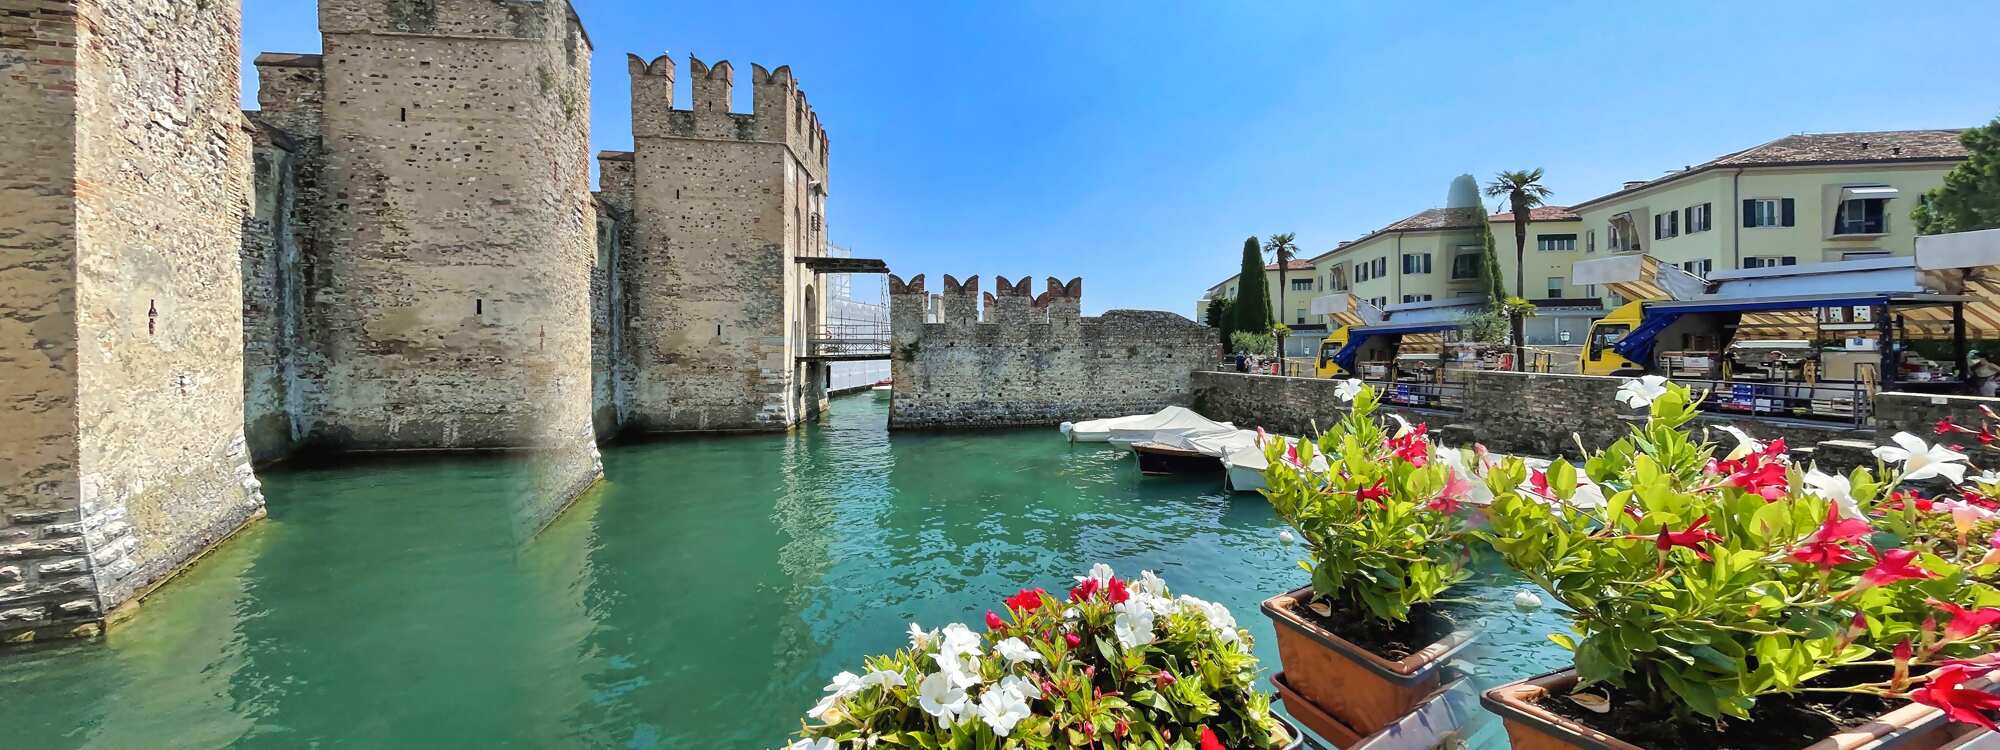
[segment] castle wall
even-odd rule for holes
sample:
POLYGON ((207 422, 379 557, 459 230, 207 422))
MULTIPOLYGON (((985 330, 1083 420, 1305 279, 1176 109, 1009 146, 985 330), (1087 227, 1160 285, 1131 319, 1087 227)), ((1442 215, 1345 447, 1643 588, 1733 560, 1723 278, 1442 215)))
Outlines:
POLYGON ((241 279, 238 262, 250 171, 250 143, 237 106, 240 15, 233 3, 204 9, 173 0, 34 1, 0 18, 0 50, 12 70, 0 80, 1 158, 0 224, 9 228, 0 274, 0 360, 12 398, 0 454, 8 481, 0 498, 0 636, 13 641, 98 632, 95 622, 262 512, 262 498, 251 472, 244 437, 241 279))
POLYGON ((799 362, 808 330, 824 320, 824 306, 796 257, 824 254, 825 137, 785 67, 771 73, 753 65, 752 80, 757 105, 752 115, 728 112, 734 72, 726 61, 712 67, 690 60, 694 96, 691 110, 672 109, 673 63, 665 57, 649 62, 633 57, 631 61, 635 150, 631 156, 629 249, 617 262, 626 313, 621 347, 627 366, 618 376, 623 429, 648 432, 785 429, 824 407, 824 365, 799 362))
POLYGON ((624 283, 619 269, 620 259, 632 251, 629 233, 632 222, 634 160, 631 152, 607 152, 600 154, 599 191, 597 195, 597 256, 591 279, 592 369, 592 419, 594 432, 600 440, 613 439, 620 430, 629 401, 623 394, 628 381, 623 376, 629 369, 623 342, 625 332, 625 306, 624 283))
POLYGON ((889 278, 892 333, 892 374, 895 383, 890 410, 891 428, 941 428, 1037 425, 1150 412, 1191 402, 1190 373, 1211 363, 1219 355, 1212 330, 1173 313, 1114 309, 1099 317, 1079 318, 1080 278, 1063 285, 1050 277, 1043 295, 1030 299, 1027 278, 1012 284, 1001 278, 989 313, 991 322, 983 322, 977 276, 962 284, 947 275, 940 322, 925 323, 931 300, 920 274, 907 284, 894 275, 889 278))

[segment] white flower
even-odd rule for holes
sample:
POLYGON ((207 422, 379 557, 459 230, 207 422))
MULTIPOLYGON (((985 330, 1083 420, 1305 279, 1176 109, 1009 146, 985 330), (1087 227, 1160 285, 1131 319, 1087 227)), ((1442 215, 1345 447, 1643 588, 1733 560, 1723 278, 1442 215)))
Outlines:
POLYGON ((1914 481, 1942 475, 1955 484, 1963 483, 1966 455, 1949 449, 1942 445, 1926 445, 1923 440, 1907 432, 1899 432, 1891 438, 1898 446, 1881 446, 1872 451, 1874 456, 1888 463, 1904 463, 1904 481, 1914 481))
POLYGON ((1115 574, 1113 570, 1107 563, 1097 563, 1092 567, 1087 575, 1074 577, 1077 582, 1081 583, 1087 580, 1095 580, 1099 586, 1107 586, 1115 574))
POLYGON ((912 651, 922 651, 936 643, 939 635, 937 630, 925 630, 914 622, 909 625, 909 639, 912 651))
POLYGON ((1064 620, 1074 620, 1080 617, 1080 610, 1074 607, 1071 607, 1064 610, 1063 614, 1064 620))
POLYGON ((1012 665, 1017 665, 1024 662, 1041 660, 1040 655, 1019 638, 1015 637, 1010 637, 995 644, 995 652, 1012 665))
POLYGON ((1852 495, 1851 483, 1848 478, 1840 475, 1823 473, 1815 467, 1803 477, 1803 481, 1809 492, 1833 503, 1839 507, 1842 516, 1851 519, 1866 520, 1856 500, 1852 495))
POLYGON ((1286 544, 1292 544, 1295 542, 1295 538, 1289 529, 1280 530, 1279 537, 1280 541, 1286 544))
POLYGON ((812 739, 802 739, 787 745, 785 750, 840 750, 836 740, 829 738, 814 738, 812 739))
POLYGON ((1584 478, 1579 472, 1577 489, 1568 502, 1573 507, 1586 510, 1593 510, 1605 507, 1608 501, 1600 487, 1584 478))
POLYGON ((949 673, 941 672, 930 675, 920 682, 918 689, 919 707, 947 726, 955 724, 959 716, 965 713, 968 707, 966 691, 949 673))
POLYGON ((1995 512, 1961 499, 1939 500, 1936 505, 1939 510, 1950 513, 1957 531, 1962 534, 1970 532, 1976 524, 1995 517, 1995 512))
POLYGON ((2000 484, 2000 473, 1990 469, 1982 470, 1980 474, 1974 477, 1974 481, 1984 485, 2000 484))
POLYGON ((1226 606, 1182 594, 1175 601, 1182 610, 1200 615, 1224 644, 1239 644, 1240 636, 1236 620, 1226 606))
POLYGON ((1143 570, 1138 579, 1129 584, 1129 590, 1134 593, 1146 594, 1156 596, 1163 596, 1167 594, 1167 586, 1161 578, 1149 570, 1143 570))
POLYGON ((831 681, 824 689, 827 694, 807 712, 807 716, 814 719, 821 719, 842 700, 861 690, 864 686, 861 678, 851 672, 843 671, 833 677, 831 681))
POLYGON ((1393 437, 1400 438, 1408 434, 1413 430, 1413 426, 1405 418, 1398 414, 1392 413, 1388 415, 1398 423, 1399 427, 1393 437))
POLYGON ((1010 675, 1001 679, 995 689, 1003 691, 1009 691, 1021 696, 1025 699, 1039 699, 1044 697, 1040 687, 1031 679, 1015 675, 1010 675))
POLYGON ((1616 395, 1617 399, 1632 408, 1641 408, 1649 406, 1653 401, 1666 394, 1667 378, 1657 375, 1647 375, 1638 379, 1626 380, 1619 389, 1616 395))
POLYGON ((1014 690, 1004 689, 995 689, 987 692, 982 696, 978 706, 979 717, 1000 737, 1006 737, 1017 723, 1031 714, 1024 696, 1014 690))
POLYGON ((1719 430, 1733 436, 1737 441, 1737 446, 1723 459, 1732 461, 1741 459, 1746 456, 1764 450, 1764 444, 1751 437, 1743 430, 1734 426, 1721 426, 1719 430))
POLYGON ((900 672, 884 670, 875 670, 862 677, 859 681, 861 689, 874 686, 901 687, 907 684, 903 676, 900 672))
POLYGON ((939 649, 940 655, 956 658, 966 656, 977 657, 980 653, 980 636, 961 623, 953 623, 943 627, 939 649))
POLYGON ((1351 402, 1357 398, 1365 386, 1362 380, 1353 378, 1342 381, 1335 386, 1335 395, 1344 402, 1351 402))
POLYGON ((1514 606, 1520 609, 1527 610, 1533 610, 1542 607, 1542 601, 1538 595, 1530 591, 1519 591, 1514 598, 1514 606))
POLYGON ((1155 639, 1154 626, 1154 612, 1148 604, 1129 600, 1114 606, 1115 615, 1113 625, 1113 631, 1116 638, 1123 647, 1127 649, 1151 643, 1155 639))

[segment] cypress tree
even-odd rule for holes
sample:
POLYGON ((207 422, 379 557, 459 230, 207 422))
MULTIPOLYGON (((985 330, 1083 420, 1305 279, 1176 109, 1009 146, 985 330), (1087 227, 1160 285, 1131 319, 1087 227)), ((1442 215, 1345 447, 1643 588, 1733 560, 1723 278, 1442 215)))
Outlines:
POLYGON ((1229 345, 1232 331, 1231 322, 1231 301, 1220 296, 1209 300, 1204 316, 1204 323, 1218 330, 1221 343, 1226 349, 1229 345))
POLYGON ((1268 333, 1275 319, 1270 308, 1270 296, 1264 268, 1264 261, 1261 245, 1257 237, 1251 236, 1244 241, 1238 290, 1232 309, 1232 330, 1256 333, 1268 333))

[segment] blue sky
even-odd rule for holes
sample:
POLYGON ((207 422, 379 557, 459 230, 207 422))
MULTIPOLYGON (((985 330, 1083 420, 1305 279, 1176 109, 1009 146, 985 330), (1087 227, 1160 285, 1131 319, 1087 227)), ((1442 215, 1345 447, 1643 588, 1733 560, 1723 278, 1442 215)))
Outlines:
MULTIPOLYGON (((2000 78, 1992 64, 1991 29, 2000 28, 2000 2, 1766 2, 1719 5, 1542 2, 1516 12, 1511 4, 1067 2, 986 3, 574 0, 594 43, 593 140, 597 149, 630 148, 626 53, 695 55, 709 62, 790 64, 831 136, 829 236, 865 257, 884 257, 900 274, 1085 277, 1085 312, 1132 306, 1189 313, 1194 297, 1235 271, 1243 237, 1291 230, 1313 255, 1442 200, 1456 174, 1542 166, 1559 203, 1577 202, 1641 179, 1791 133, 1972 126, 2000 116, 2000 78)), ((313 4, 304 0, 245 0, 246 107, 255 83, 246 59, 261 51, 317 51, 313 4)), ((738 110, 749 106, 747 86, 739 76, 738 110)), ((689 105, 682 79, 677 104, 689 105)))

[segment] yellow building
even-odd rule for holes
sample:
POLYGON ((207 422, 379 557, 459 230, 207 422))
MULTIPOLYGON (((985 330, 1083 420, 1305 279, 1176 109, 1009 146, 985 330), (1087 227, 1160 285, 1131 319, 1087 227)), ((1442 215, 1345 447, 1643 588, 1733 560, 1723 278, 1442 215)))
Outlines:
MULTIPOLYGON (((1281 281, 1277 263, 1264 265, 1270 308, 1276 320, 1294 329, 1294 334, 1287 340, 1286 355, 1299 356, 1313 352, 1313 347, 1326 333, 1318 318, 1308 312, 1311 301, 1322 292, 1311 261, 1294 258, 1286 268, 1283 281, 1284 291, 1280 294, 1281 281)), ((1206 312, 1210 299, 1236 299, 1240 277, 1238 273, 1211 287, 1196 301, 1193 320, 1206 323, 1206 312)))
POLYGON ((1489 216, 1499 263, 1503 272, 1506 293, 1515 294, 1518 288, 1525 298, 1533 300, 1578 299, 1597 298, 1597 291, 1571 282, 1571 267, 1585 255, 1583 223, 1579 215, 1564 206, 1545 206, 1532 209, 1526 240, 1526 251, 1520 255, 1528 270, 1523 286, 1516 287, 1516 237, 1513 214, 1507 211, 1489 216))
MULTIPOLYGON (((1350 294, 1376 307, 1436 301, 1477 301, 1487 294, 1478 208, 1439 208, 1422 211, 1311 259, 1318 289, 1325 295, 1350 294)), ((1568 283, 1569 268, 1580 256, 1580 219, 1563 207, 1544 207, 1531 214, 1525 292, 1529 299, 1586 297, 1585 289, 1568 283)), ((1511 213, 1489 216, 1507 291, 1515 290, 1514 236, 1511 213)), ((1344 309, 1344 305, 1332 300, 1321 303, 1321 309, 1344 309)), ((1313 323, 1327 323, 1325 315, 1314 316, 1313 323)))
POLYGON ((1941 185, 1945 174, 1967 157, 1956 129, 1791 135, 1650 180, 1629 182, 1619 190, 1572 207, 1581 218, 1583 258, 1595 253, 1646 253, 1699 276, 1723 270, 1912 254, 1915 234, 1909 215, 1924 191, 1941 185))

